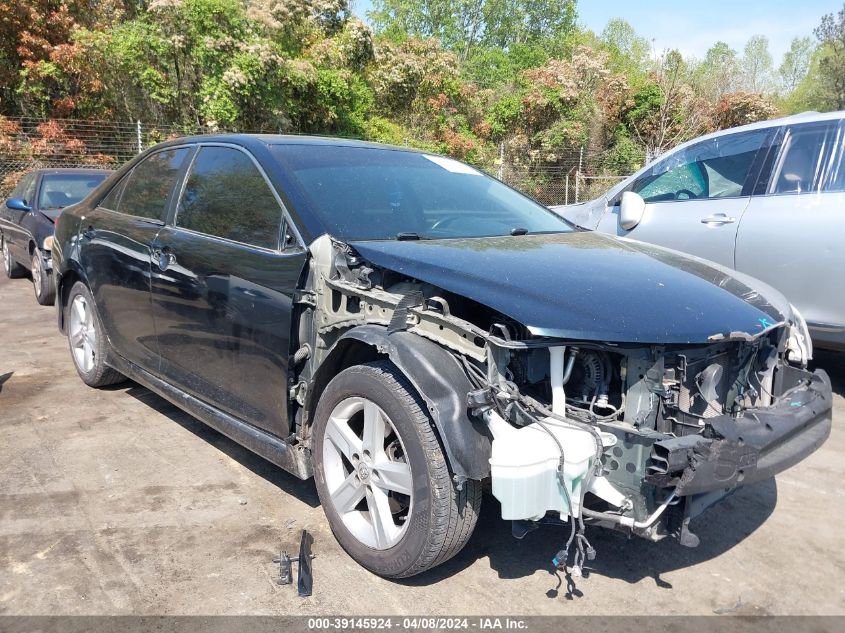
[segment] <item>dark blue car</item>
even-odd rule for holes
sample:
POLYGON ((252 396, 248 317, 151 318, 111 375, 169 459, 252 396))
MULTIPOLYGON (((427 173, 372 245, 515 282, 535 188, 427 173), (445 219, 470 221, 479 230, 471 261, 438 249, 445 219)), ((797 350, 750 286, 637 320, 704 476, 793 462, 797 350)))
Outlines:
POLYGON ((0 242, 2 246, 5 274, 10 278, 23 276, 26 268, 31 270, 36 298, 41 305, 53 305, 55 289, 52 273, 51 252, 55 221, 64 208, 79 202, 110 175, 111 171, 96 169, 41 169, 32 171, 23 176, 0 210, 0 242))

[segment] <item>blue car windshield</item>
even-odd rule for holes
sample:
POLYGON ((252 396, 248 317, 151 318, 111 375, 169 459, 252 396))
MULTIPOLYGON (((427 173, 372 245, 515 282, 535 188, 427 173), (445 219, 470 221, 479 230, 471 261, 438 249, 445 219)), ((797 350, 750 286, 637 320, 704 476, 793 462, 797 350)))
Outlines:
POLYGON ((348 241, 362 240, 462 238, 561 232, 572 231, 571 226, 548 209, 492 178, 458 161, 444 157, 384 148, 285 144, 271 146, 271 151, 294 181, 310 210, 334 237, 348 241))

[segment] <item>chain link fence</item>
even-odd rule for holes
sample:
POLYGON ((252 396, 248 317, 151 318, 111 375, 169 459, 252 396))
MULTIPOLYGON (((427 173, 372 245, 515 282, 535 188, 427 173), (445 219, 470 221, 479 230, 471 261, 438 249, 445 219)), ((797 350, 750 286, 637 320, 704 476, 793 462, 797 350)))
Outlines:
POLYGON ((608 175, 602 166, 606 159, 605 152, 590 152, 583 146, 555 152, 553 157, 547 152, 546 160, 553 160, 555 164, 526 164, 520 155, 510 156, 502 143, 500 149, 497 171, 493 174, 503 181, 548 206, 572 204, 596 198, 602 195, 628 175, 608 175))
POLYGON ((53 119, 47 120, 24 117, 18 118, 0 117, 0 196, 7 196, 21 176, 29 170, 43 168, 88 167, 107 169, 115 169, 144 149, 161 141, 183 135, 182 131, 174 127, 158 126, 148 126, 141 123, 90 121, 66 119, 53 119))
MULTIPOLYGON (((142 122, 119 122, 24 118, 0 117, 0 199, 7 197, 21 176, 32 169, 70 167, 94 167, 114 170, 143 150, 157 143, 193 132, 172 126, 149 125, 142 122)), ((547 205, 562 205, 592 199, 602 194, 625 176, 610 176, 593 174, 590 166, 594 157, 577 148, 559 156, 555 165, 528 166, 520 164, 506 156, 503 148, 497 164, 487 172, 547 205)))
POLYGON ((509 185, 531 196, 542 203, 549 206, 571 204, 590 200, 600 196, 626 177, 613 175, 592 175, 576 169, 556 168, 549 168, 533 171, 510 168, 501 169, 501 174, 494 174, 509 185))

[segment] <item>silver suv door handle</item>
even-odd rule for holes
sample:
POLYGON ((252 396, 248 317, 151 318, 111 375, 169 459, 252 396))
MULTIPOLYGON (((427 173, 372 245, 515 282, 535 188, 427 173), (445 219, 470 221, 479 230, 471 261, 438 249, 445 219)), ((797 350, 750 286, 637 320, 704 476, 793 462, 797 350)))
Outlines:
POLYGON ((727 216, 727 215, 722 213, 718 213, 701 219, 701 223, 708 224, 728 224, 736 222, 736 218, 727 216))

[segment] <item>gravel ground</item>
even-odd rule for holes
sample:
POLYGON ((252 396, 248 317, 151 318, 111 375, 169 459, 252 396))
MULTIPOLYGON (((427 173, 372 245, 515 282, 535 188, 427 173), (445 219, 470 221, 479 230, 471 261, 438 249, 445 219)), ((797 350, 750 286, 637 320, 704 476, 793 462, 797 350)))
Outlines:
POLYGON ((836 392, 833 434, 824 446, 805 461, 774 479, 744 488, 692 524, 702 543, 692 551, 669 541, 654 544, 595 529, 589 534, 599 556, 570 594, 549 571, 549 561, 565 536, 560 528, 545 527, 516 542, 493 497, 485 496, 481 520, 467 548, 452 561, 423 576, 402 582, 385 581, 361 569, 336 545, 320 508, 313 483, 300 481, 250 453, 132 382, 102 391, 85 388, 74 371, 66 343, 56 330, 54 310, 37 306, 29 280, 0 280, 0 568, 0 614, 540 614, 845 614, 845 556, 842 527, 845 522, 845 434, 840 427, 845 413, 845 356, 818 353, 817 363, 832 375, 836 392), (314 596, 299 599, 294 588, 275 585, 277 568, 270 560, 282 548, 296 553, 302 527, 315 535, 314 596))

